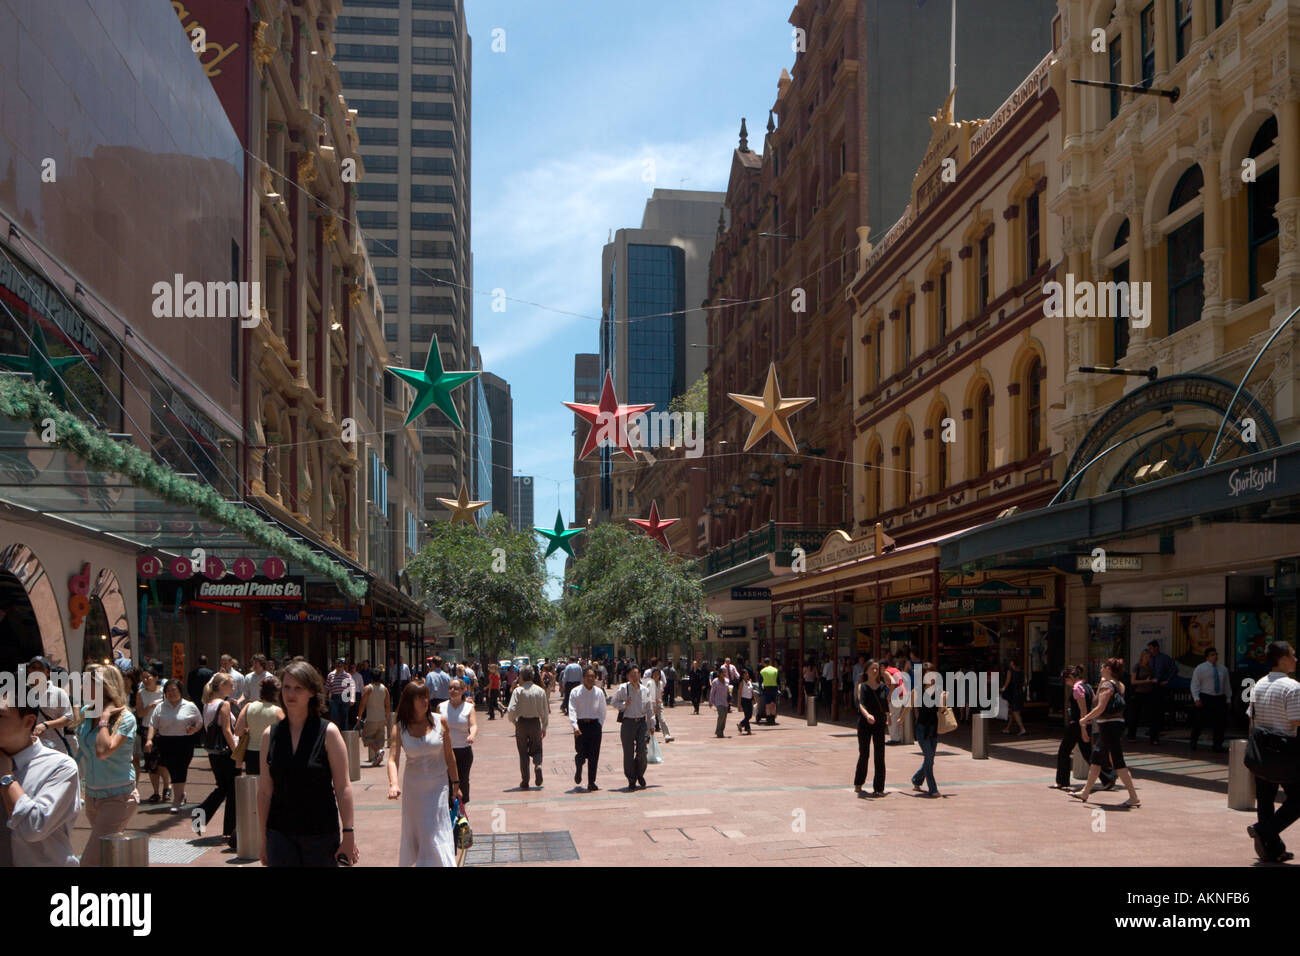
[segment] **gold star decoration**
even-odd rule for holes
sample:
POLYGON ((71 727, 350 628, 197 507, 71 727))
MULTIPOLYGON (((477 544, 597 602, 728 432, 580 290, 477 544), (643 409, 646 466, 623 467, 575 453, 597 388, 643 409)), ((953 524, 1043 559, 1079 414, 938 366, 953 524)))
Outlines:
POLYGON ((747 451, 769 432, 775 435, 794 452, 798 451, 797 444, 786 420, 803 407, 815 401, 814 397, 783 398, 780 392, 775 363, 770 364, 763 395, 756 396, 728 393, 728 397, 756 416, 743 449, 747 451))
POLYGON ((454 524, 461 522, 472 525, 477 525, 473 513, 490 503, 486 501, 470 501, 466 483, 463 478, 457 499, 440 498, 436 500, 453 511, 449 523, 454 524))

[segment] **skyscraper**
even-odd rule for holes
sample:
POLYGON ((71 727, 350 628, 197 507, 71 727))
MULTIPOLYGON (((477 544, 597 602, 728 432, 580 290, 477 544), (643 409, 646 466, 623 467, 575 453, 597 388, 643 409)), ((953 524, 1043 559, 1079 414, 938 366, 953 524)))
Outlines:
POLYGON ((531 533, 534 526, 534 513, 533 480, 532 476, 512 476, 512 507, 511 512, 512 524, 516 531, 531 533))
MULTIPOLYGON (((463 0, 347 0, 336 25, 334 53, 349 106, 356 110, 365 176, 357 188, 357 214, 384 298, 385 341, 402 366, 422 369, 435 334, 446 369, 471 369, 473 337, 470 236, 470 100, 471 46, 465 23, 463 0)), ((472 485, 473 389, 466 386, 452 393, 465 430, 456 430, 442 413, 433 409, 421 416, 425 517, 438 513, 435 498, 454 496, 463 478, 472 485)))
POLYGON ((491 462, 492 512, 512 517, 513 433, 513 405, 509 383, 494 374, 484 372, 480 377, 485 392, 490 415, 492 436, 491 462))
MULTIPOLYGON (((599 505, 600 456, 594 453, 586 460, 580 460, 578 456, 586 437, 585 431, 575 417, 574 446, 575 522, 582 525, 589 519, 595 519, 599 505)), ((574 373, 574 402, 588 404, 598 404, 603 378, 601 370, 600 355, 593 353, 575 354, 574 373)))

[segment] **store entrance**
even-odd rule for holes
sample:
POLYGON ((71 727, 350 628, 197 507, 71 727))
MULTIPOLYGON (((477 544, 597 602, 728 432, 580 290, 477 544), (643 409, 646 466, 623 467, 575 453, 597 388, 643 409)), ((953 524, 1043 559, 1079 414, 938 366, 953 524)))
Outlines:
POLYGON ((25 664, 33 658, 45 654, 39 626, 34 609, 26 591, 16 577, 5 572, 0 574, 0 672, 15 674, 19 664, 25 664))
POLYGON ((25 663, 35 656, 45 656, 56 668, 67 668, 68 658, 59 606, 51 580, 32 550, 25 545, 14 543, 0 550, 0 670, 15 674, 18 663, 25 663))

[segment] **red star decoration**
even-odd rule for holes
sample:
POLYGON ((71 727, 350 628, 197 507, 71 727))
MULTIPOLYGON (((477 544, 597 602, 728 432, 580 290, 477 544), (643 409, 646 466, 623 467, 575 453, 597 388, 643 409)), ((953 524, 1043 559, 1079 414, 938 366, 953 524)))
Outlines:
POLYGON ((590 423, 591 427, 578 460, 585 459, 598 445, 597 434, 602 430, 598 425, 598 417, 604 413, 606 429, 612 420, 614 426, 616 447, 635 460, 635 452, 628 436, 628 420, 635 415, 653 408, 654 404, 628 405, 618 405, 611 374, 607 371, 598 405, 569 402, 562 403, 590 423))
POLYGON ((660 519, 657 507, 657 502, 652 501, 649 519, 638 519, 632 518, 628 520, 642 528, 648 536, 660 542, 667 549, 671 551, 671 547, 666 536, 666 529, 681 519, 676 518, 660 519))

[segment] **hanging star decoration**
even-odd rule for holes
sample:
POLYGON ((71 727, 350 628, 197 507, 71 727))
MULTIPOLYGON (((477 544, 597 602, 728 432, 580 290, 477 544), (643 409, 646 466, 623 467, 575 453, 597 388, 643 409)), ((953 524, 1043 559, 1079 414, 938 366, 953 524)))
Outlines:
POLYGON ((0 366, 12 371, 30 373, 38 387, 52 396, 59 405, 66 405, 66 395, 60 376, 61 370, 85 360, 85 356, 78 354, 62 357, 52 357, 49 353, 47 341, 38 322, 33 322, 30 345, 26 355, 14 355, 0 354, 0 366))
POLYGON ((599 402, 595 405, 572 402, 562 403, 590 423, 591 427, 579 456, 579 460, 585 459, 598 445, 611 444, 635 461, 635 451, 628 434, 629 418, 653 408, 653 403, 647 404, 619 405, 617 401, 611 372, 607 370, 599 402), (612 427, 613 435, 608 434, 612 427))
POLYGON ((449 417, 457 429, 464 429, 461 420, 451 398, 452 390, 480 375, 480 371, 445 371, 440 354, 438 339, 434 336, 427 356, 425 369, 421 371, 388 366, 388 370, 416 388, 416 396, 405 423, 408 425, 432 405, 436 405, 449 417))
POLYGON ((767 434, 772 433, 794 452, 798 451, 797 444, 791 431, 787 419, 803 407, 815 401, 814 397, 784 398, 780 392, 775 363, 770 366, 762 396, 754 396, 728 392, 729 397, 756 417, 743 449, 747 451, 767 434))
POLYGON ((672 550, 666 535, 666 529, 679 521, 678 518, 661 519, 658 512, 656 500, 652 502, 649 518, 645 519, 629 518, 628 520, 642 528, 646 532, 647 536, 659 542, 668 550, 672 550))
POLYGON ((454 499, 438 497, 437 501, 450 509, 452 514, 449 520, 450 524, 464 523, 472 526, 476 526, 475 512, 489 504, 489 501, 470 501, 466 482, 463 478, 458 497, 454 499))
POLYGON ((557 510, 557 516, 554 530, 543 528, 534 528, 536 532, 547 538, 550 543, 543 559, 547 558, 557 550, 563 550, 571 557, 576 558, 570 539, 582 532, 583 528, 565 529, 561 511, 557 510))

